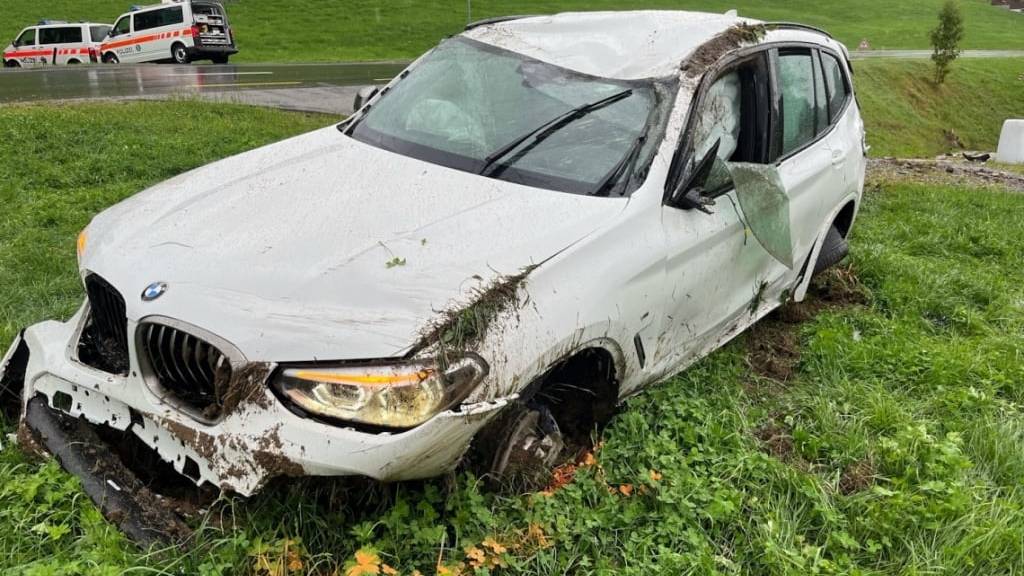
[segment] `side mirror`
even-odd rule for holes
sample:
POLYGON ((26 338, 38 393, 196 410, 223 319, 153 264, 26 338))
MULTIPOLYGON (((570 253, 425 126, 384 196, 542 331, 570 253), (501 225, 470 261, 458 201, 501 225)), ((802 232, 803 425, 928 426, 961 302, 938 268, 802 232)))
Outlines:
POLYGON ((353 107, 353 111, 358 111, 371 99, 379 92, 380 88, 379 86, 367 86, 359 90, 354 98, 353 107))
POLYGON ((698 164, 689 178, 681 182, 680 186, 673 191, 666 200, 666 204, 675 208, 687 210, 695 209, 708 214, 712 212, 706 207, 715 205, 714 198, 705 196, 705 186, 717 159, 717 155, 721 142, 719 138, 707 152, 698 164))

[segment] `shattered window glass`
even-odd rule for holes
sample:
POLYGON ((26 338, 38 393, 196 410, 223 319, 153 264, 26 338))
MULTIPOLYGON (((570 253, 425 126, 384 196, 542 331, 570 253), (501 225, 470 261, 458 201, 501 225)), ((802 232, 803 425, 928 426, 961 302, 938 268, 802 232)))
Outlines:
POLYGON ((525 146, 501 159, 503 169, 492 177, 549 189, 579 193, 591 193, 619 168, 624 158, 630 157, 642 136, 646 135, 634 172, 640 175, 652 159, 665 117, 658 88, 652 81, 624 82, 587 76, 466 39, 458 38, 442 43, 384 95, 355 123, 351 136, 374 146, 453 168, 477 173, 485 166, 488 156, 533 130, 572 109, 632 89, 629 96, 572 121, 551 134, 533 148, 525 146))
POLYGON ((783 133, 783 156, 800 148, 815 137, 815 114, 814 71, 810 52, 782 54, 779 59, 779 70, 782 107, 783 133))
POLYGON ((758 242, 777 260, 791 269, 794 265, 793 248, 790 220, 789 198, 776 167, 770 164, 738 163, 728 163, 735 186, 736 193, 746 224, 758 242))
POLYGON ((716 191, 730 187, 731 181, 730 174, 724 163, 732 158, 737 149, 741 130, 741 81, 738 71, 733 71, 720 78, 709 88, 694 132, 695 152, 693 158, 698 161, 703 158, 715 143, 720 142, 716 159, 704 187, 708 191, 716 191))

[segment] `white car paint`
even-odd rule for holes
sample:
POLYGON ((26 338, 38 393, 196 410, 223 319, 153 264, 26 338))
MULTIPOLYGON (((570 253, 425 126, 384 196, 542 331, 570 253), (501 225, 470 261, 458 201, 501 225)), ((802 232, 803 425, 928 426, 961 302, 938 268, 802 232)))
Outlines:
MULTIPOLYGON (((455 466, 475 434, 556 362, 584 348, 602 348, 614 359, 620 399, 670 376, 723 344, 793 295, 801 299, 811 275, 800 265, 813 262, 839 210, 858 205, 863 184, 862 125, 852 94, 836 124, 811 146, 780 164, 779 173, 790 192, 790 223, 797 263, 792 269, 777 262, 754 240, 726 197, 719 198, 712 215, 663 204, 665 184, 703 75, 679 66, 716 33, 748 21, 729 16, 644 12, 556 15, 487 25, 468 32, 475 41, 497 44, 579 72, 637 78, 658 74, 676 76, 678 87, 662 140, 642 186, 627 198, 598 198, 543 190, 447 168, 364 145, 331 127, 208 165, 160 184, 98 215, 87 229, 81 271, 101 275, 125 296, 129 335, 141 321, 159 318, 221 347, 237 368, 258 365, 264 374, 282 363, 301 361, 392 359, 411 353, 424 358, 436 352, 436 344, 418 345, 442 311, 468 304, 480 290, 528 268, 529 274, 518 288, 520 303, 491 322, 475 350, 491 367, 485 379, 457 408, 441 412, 421 426, 396 434, 328 424, 294 414, 265 386, 254 399, 216 422, 201 422, 155 389, 131 337, 127 376, 108 374, 78 362, 75 350, 90 304, 66 323, 44 322, 24 331, 29 352, 24 401, 43 393, 54 407, 57 391, 72 398, 66 412, 133 432, 182 472, 187 458, 198 464, 197 480, 249 495, 282 470, 258 456, 268 450, 290 464, 289 473, 401 479, 429 477, 455 466), (167 294, 147 303, 138 296, 154 281, 167 282, 167 294), (141 415, 142 425, 132 423, 131 409, 141 415)), ((805 43, 845 55, 842 46, 818 32, 772 27, 758 42, 765 50, 786 43, 805 43)))

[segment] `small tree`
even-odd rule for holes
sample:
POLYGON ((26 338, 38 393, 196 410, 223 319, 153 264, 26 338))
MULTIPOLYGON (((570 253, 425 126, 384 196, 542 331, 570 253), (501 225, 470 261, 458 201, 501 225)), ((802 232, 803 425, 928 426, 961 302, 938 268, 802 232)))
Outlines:
POLYGON ((932 59, 935 64, 935 84, 942 84, 948 75, 950 66, 960 53, 959 45, 963 37, 964 32, 962 15, 955 0, 947 0, 939 14, 939 23, 936 28, 931 31, 930 38, 933 49, 932 59))

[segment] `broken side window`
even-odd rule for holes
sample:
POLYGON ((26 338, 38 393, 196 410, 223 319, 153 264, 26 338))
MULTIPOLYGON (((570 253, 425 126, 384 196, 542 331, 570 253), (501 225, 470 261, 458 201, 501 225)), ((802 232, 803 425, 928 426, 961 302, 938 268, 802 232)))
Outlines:
MULTIPOLYGON (((717 145, 716 157, 702 189, 705 197, 714 198, 734 190, 747 228, 770 255, 791 268, 793 263, 789 199, 775 166, 769 162, 772 127, 767 53, 761 53, 742 61, 722 72, 707 89, 699 104, 693 136, 693 151, 689 173, 717 145)), ((810 138, 814 135, 814 86, 810 83, 810 138)), ((809 51, 806 64, 810 67, 809 51)))
POLYGON ((694 152, 691 158, 691 170, 694 163, 699 162, 715 144, 719 143, 717 158, 704 188, 709 196, 727 192, 734 185, 727 166, 729 162, 762 163, 766 161, 769 141, 769 99, 766 55, 762 53, 743 61, 721 73, 707 90, 701 103, 693 133, 694 152))
POLYGON ((747 226, 758 242, 770 255, 790 269, 794 266, 793 245, 790 222, 789 198, 776 167, 771 164, 731 163, 728 168, 734 181, 738 200, 747 226))
POLYGON ((785 156, 801 148, 816 137, 816 109, 813 61, 809 50, 782 52, 778 60, 783 135, 782 155, 785 156))

